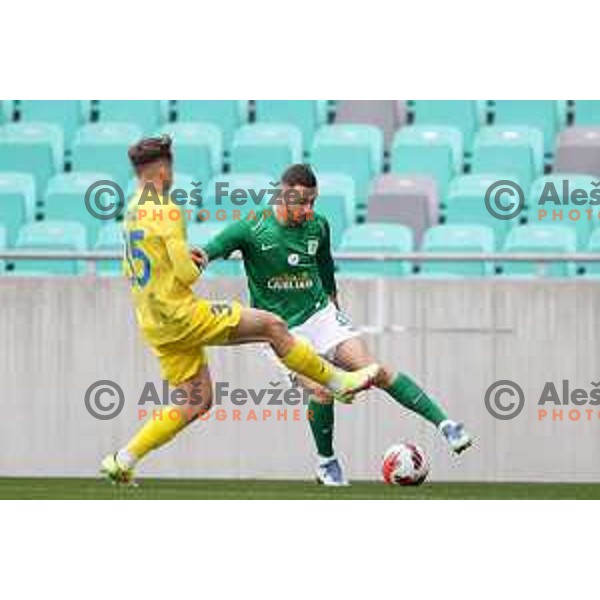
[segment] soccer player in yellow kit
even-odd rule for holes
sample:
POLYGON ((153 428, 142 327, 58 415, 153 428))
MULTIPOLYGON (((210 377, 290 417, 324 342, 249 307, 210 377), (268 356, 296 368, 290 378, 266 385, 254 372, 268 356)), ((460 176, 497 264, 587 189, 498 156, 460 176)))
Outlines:
POLYGON ((139 180, 140 192, 133 197, 127 209, 125 224, 125 268, 130 280, 137 321, 144 338, 159 359, 162 377, 179 390, 177 406, 169 406, 148 420, 126 446, 104 458, 100 471, 114 483, 130 483, 137 463, 151 451, 167 443, 191 421, 208 410, 212 403, 212 386, 204 346, 267 342, 287 368, 326 387, 341 401, 349 401, 354 394, 372 385, 380 367, 374 364, 351 373, 337 369, 319 356, 309 344, 291 335, 283 319, 266 311, 242 307, 238 302, 210 302, 196 297, 191 288, 200 275, 197 263, 187 246, 185 221, 177 206, 167 196, 172 183, 173 159, 170 137, 146 138, 130 148, 129 157, 139 180), (160 205, 140 201, 149 190, 159 195, 160 205))

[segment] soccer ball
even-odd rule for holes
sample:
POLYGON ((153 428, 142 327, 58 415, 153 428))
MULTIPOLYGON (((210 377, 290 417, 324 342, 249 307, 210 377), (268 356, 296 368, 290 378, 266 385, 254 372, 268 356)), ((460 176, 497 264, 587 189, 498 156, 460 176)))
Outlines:
POLYGON ((429 472, 429 465, 425 454, 421 448, 415 444, 411 443, 401 443, 392 446, 386 451, 383 458, 382 473, 384 483, 405 486, 414 486, 422 484, 425 480, 429 472))

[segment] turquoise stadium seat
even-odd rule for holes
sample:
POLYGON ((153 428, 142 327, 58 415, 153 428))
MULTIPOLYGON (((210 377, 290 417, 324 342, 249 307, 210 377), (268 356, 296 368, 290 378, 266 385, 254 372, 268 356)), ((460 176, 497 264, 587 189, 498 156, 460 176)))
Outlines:
POLYGON ((321 127, 315 136, 312 154, 312 163, 316 170, 322 172, 341 173, 353 177, 356 185, 356 192, 359 206, 365 207, 370 183, 373 178, 383 171, 383 134, 380 129, 367 125, 348 125, 340 124, 321 127))
POLYGON ((538 129, 543 132, 545 153, 553 154, 556 136, 565 123, 566 110, 564 101, 548 100, 501 100, 494 103, 495 124, 506 126, 520 125, 538 129))
POLYGON ((596 179, 593 175, 570 174, 557 174, 542 177, 535 180, 530 190, 527 204, 528 208, 527 215, 529 224, 549 225, 553 224, 569 226, 576 234, 578 250, 582 250, 587 246, 593 227, 593 223, 588 217, 585 211, 591 209, 596 215, 598 207, 590 204, 588 199, 584 204, 576 205, 571 200, 573 191, 577 189, 584 190, 588 197, 594 188, 591 182, 596 179), (570 211, 579 211, 572 214, 579 219, 569 219, 570 211), (539 210, 546 210, 546 215, 540 214, 539 210), (568 182, 568 191, 564 186, 564 182, 568 182), (543 196, 544 202, 540 202, 543 196), (564 196, 566 190, 568 195, 564 196))
POLYGON ((14 101, 6 100, 0 100, 0 125, 4 123, 12 120, 13 112, 14 101))
MULTIPOLYGON (((564 225, 527 225, 514 228, 509 234, 504 249, 505 253, 558 253, 563 254, 577 252, 577 237, 574 229, 564 225)), ((576 266, 574 262, 569 262, 537 264, 533 262, 504 262, 502 266, 502 274, 510 276, 538 276, 569 277, 576 275, 576 266)))
POLYGON ((283 123, 292 124, 298 127, 301 131, 306 150, 310 149, 313 141, 313 137, 318 128, 327 122, 327 101, 319 100, 256 100, 255 109, 257 122, 283 123))
POLYGON ((514 179, 520 181, 525 192, 534 178, 543 174, 544 163, 543 148, 543 136, 540 130, 511 125, 510 127, 483 127, 476 136, 473 155, 472 168, 472 173, 494 173, 499 172, 511 174, 514 179))
POLYGON ((328 221, 330 228, 332 249, 336 249, 340 244, 345 230, 355 224, 356 210, 356 192, 354 180, 350 176, 333 173, 318 173, 318 195, 315 207, 315 211, 325 217, 328 221))
MULTIPOLYGON (((425 233, 422 250, 426 253, 493 253, 495 248, 493 229, 488 227, 476 225, 443 225, 429 228, 425 233)), ((473 277, 489 276, 494 274, 494 264, 488 261, 468 262, 431 262, 422 262, 421 273, 428 276, 435 275, 441 276, 445 275, 473 277)))
POLYGON ((0 225, 6 229, 5 242, 12 247, 16 241, 18 229, 28 221, 32 221, 35 217, 36 196, 35 181, 32 175, 22 173, 0 172, 0 225))
POLYGON ((156 130, 164 122, 168 120, 168 101, 154 100, 98 100, 98 116, 100 122, 119 123, 128 123, 137 125, 145 134, 150 134, 156 130))
MULTIPOLYGON (((86 231, 84 226, 78 223, 66 221, 47 221, 26 224, 19 230, 15 249, 26 250, 59 250, 82 251, 86 250, 86 231)), ((17 274, 38 274, 42 273, 52 275, 76 275, 85 273, 85 262, 73 260, 19 260, 14 262, 14 269, 17 274)))
MULTIPOLYGON (((106 222, 92 216, 86 207, 85 196, 88 189, 96 182, 113 179, 109 173, 74 172, 56 175, 49 181, 44 198, 44 215, 46 219, 53 221, 76 221, 86 228, 86 236, 90 243, 95 242, 99 229, 106 222)), ((100 200, 109 204, 121 200, 108 194, 100 200)))
MULTIPOLYGON (((0 249, 7 249, 7 232, 6 228, 0 225, 0 249)), ((6 265, 4 260, 0 260, 0 276, 4 273, 6 265)))
POLYGON ((231 165, 232 171, 237 173, 250 172, 273 172, 279 177, 289 165, 301 162, 303 158, 302 147, 302 134, 298 127, 291 125, 274 123, 270 124, 262 124, 258 123, 243 126, 238 129, 234 136, 231 154, 231 165))
POLYGON ((193 121, 198 122, 205 122, 213 124, 220 128, 223 135, 224 150, 229 151, 231 146, 234 132, 239 126, 248 122, 248 101, 232 100, 176 100, 177 120, 185 122, 193 121))
MULTIPOLYGON (((187 230, 188 244, 192 247, 204 247, 210 240, 224 229, 228 225, 225 223, 195 223, 189 225, 187 230)), ((216 260, 210 263, 208 269, 204 272, 203 277, 240 277, 244 275, 242 260, 216 260)))
MULTIPOLYGON (((600 229, 596 229, 590 237, 589 244, 587 250, 589 253, 600 254, 600 229)), ((582 264, 585 276, 590 277, 596 278, 600 277, 600 262, 593 263, 586 263, 582 264)))
POLYGON ((440 196, 444 198, 450 180, 456 175, 462 173, 463 140, 460 130, 455 127, 415 125, 401 129, 395 135, 392 147, 391 172, 412 175, 423 175, 433 177, 437 182, 440 192, 440 196))
MULTIPOLYGON (((94 249, 101 251, 123 252, 123 226, 113 221, 109 221, 100 227, 94 249)), ((96 262, 96 273, 101 276, 119 276, 123 275, 122 260, 100 260, 96 262)))
MULTIPOLYGON (((406 226, 391 224, 366 224, 354 226, 346 230, 339 248, 339 252, 399 253, 413 251, 413 231, 406 226)), ((354 260, 355 261, 340 259, 337 263, 340 275, 351 277, 389 277, 409 275, 412 271, 412 265, 406 261, 354 260)))
POLYGON ((54 124, 58 126, 62 129, 64 136, 65 146, 69 148, 76 130, 89 120, 90 112, 90 101, 72 100, 21 100, 19 103, 19 110, 21 121, 30 122, 45 122, 54 124))
POLYGON ((277 207, 278 196, 272 183, 277 180, 266 174, 257 173, 237 174, 221 175, 212 180, 207 189, 203 189, 203 202, 200 208, 202 220, 206 220, 211 223, 223 223, 228 224, 240 219, 249 218, 255 218, 259 211, 267 209, 275 211, 277 207))
POLYGON ((223 137, 220 129, 215 125, 208 123, 193 123, 173 123, 163 128, 161 133, 167 133, 172 136, 174 144, 175 160, 175 169, 180 172, 192 174, 194 181, 202 181, 205 185, 217 174, 222 171, 223 153, 223 137))
POLYGON ((588 126, 586 125, 593 126, 600 125, 600 100, 577 100, 575 103, 575 122, 577 125, 588 126))
POLYGON ((116 183, 124 190, 127 183, 132 174, 128 158, 128 148, 143 136, 142 130, 136 125, 124 123, 93 123, 80 128, 76 134, 73 146, 73 171, 107 172, 112 174, 116 183))
POLYGON ((64 149, 62 129, 56 125, 45 123, 9 123, 0 127, 0 171, 5 171, 29 173, 34 176, 37 191, 44 190, 50 177, 56 173, 63 170, 63 159, 64 149))
MULTIPOLYGON (((450 184, 443 211, 446 223, 450 225, 463 225, 467 224, 487 226, 493 230, 497 251, 503 246, 507 235, 511 228, 519 223, 519 218, 504 220, 493 217, 486 208, 485 199, 487 190, 497 182, 505 180, 513 181, 519 185, 513 175, 504 173, 487 173, 483 174, 465 175, 455 178, 450 184)), ((507 205, 511 202, 518 203, 520 199, 516 196, 501 196, 501 201, 507 205)), ((495 193, 491 193, 491 203, 496 209, 496 205, 493 201, 495 193)))
POLYGON ((479 128, 482 121, 482 114, 478 102, 474 100, 414 100, 413 107, 416 125, 444 125, 458 128, 463 135, 465 151, 470 152, 475 134, 479 128))

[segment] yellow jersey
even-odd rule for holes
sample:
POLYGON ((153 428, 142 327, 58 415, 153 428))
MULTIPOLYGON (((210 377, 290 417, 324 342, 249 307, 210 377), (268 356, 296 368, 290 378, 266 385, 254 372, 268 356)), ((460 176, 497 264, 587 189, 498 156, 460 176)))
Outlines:
POLYGON ((125 248, 124 269, 130 281, 137 321, 146 339, 153 347, 179 340, 188 334, 193 320, 197 303, 192 287, 200 275, 199 269, 191 259, 187 243, 186 228, 183 214, 175 204, 160 197, 161 204, 148 203, 140 204, 140 191, 131 200, 127 208, 124 226, 125 248))

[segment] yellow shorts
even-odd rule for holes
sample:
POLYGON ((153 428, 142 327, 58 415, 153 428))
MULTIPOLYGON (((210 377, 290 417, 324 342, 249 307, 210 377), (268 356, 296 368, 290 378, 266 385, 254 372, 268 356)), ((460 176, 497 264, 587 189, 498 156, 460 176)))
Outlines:
POLYGON ((168 381, 171 386, 175 387, 193 378, 207 362, 205 346, 225 345, 229 340, 232 332, 238 325, 241 317, 242 305, 236 301, 228 302, 212 302, 204 300, 198 300, 191 316, 189 329, 184 336, 175 341, 153 346, 153 350, 159 359, 162 378, 168 381))

